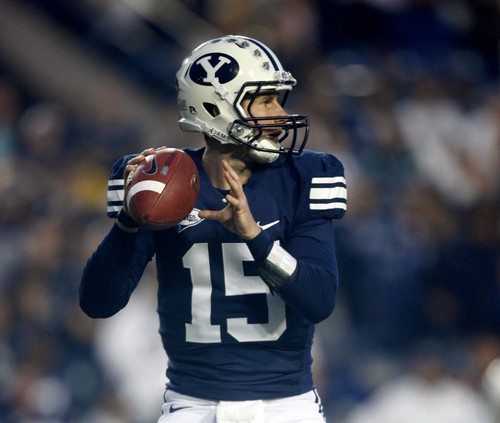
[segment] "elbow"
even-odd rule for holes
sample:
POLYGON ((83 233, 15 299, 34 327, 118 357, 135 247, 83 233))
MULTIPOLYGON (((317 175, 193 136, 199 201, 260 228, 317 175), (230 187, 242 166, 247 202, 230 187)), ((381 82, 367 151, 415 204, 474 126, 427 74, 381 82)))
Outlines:
POLYGON ((316 304, 316 306, 312 308, 309 315, 305 317, 313 324, 317 324, 328 318, 333 312, 335 308, 336 301, 335 295, 333 298, 324 300, 320 304, 316 304))
POLYGON ((328 277, 318 278, 311 277, 300 279, 288 286, 283 296, 286 302, 302 315, 306 319, 313 324, 317 324, 328 318, 333 312, 336 306, 338 287, 338 280, 336 275, 328 274, 328 277), (310 280, 315 280, 319 283, 311 283, 310 280))
POLYGON ((111 301, 104 299, 99 299, 92 296, 88 296, 80 294, 79 303, 80 309, 89 317, 94 319, 111 317, 123 308, 124 308, 128 301, 128 299, 122 299, 120 302, 115 299, 111 301))
POLYGON ((80 307, 83 312, 89 317, 93 319, 106 318, 110 317, 111 316, 116 313, 105 311, 104 311, 98 307, 80 301, 80 307))
POLYGON ((323 285, 319 285, 319 290, 316 294, 316 298, 315 307, 313 307, 313 312, 309 319, 315 324, 319 323, 331 316, 335 308, 337 300, 338 290, 338 277, 334 274, 330 274, 323 285))
POLYGON ((128 292, 114 292, 114 289, 107 288, 103 288, 104 282, 98 278, 90 278, 86 268, 79 287, 79 308, 88 316, 95 319, 111 317, 127 305, 130 295, 128 292))
POLYGON ((303 316, 309 323, 317 324, 328 318, 333 313, 336 303, 336 294, 333 292, 327 295, 323 295, 316 297, 309 297, 306 301, 303 296, 295 296, 287 295, 283 296, 286 303, 303 316))

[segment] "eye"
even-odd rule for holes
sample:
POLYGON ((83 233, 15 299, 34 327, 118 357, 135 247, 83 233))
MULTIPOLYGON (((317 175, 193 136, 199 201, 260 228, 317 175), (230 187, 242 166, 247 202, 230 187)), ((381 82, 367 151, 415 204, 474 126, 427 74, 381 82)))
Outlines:
POLYGON ((272 106, 277 100, 278 96, 274 96, 268 96, 264 97, 263 102, 264 105, 268 106, 272 106))

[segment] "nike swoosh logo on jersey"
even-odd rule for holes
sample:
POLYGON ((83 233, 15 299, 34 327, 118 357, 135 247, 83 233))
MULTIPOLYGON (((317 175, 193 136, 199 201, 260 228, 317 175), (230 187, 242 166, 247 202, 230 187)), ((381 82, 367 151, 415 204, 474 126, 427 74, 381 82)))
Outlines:
POLYGON ((274 226, 280 222, 281 221, 277 220, 270 223, 263 225, 260 224, 260 221, 256 224, 263 230, 269 229, 270 227, 274 226))
POLYGON ((173 413, 180 410, 188 408, 191 408, 189 407, 175 407, 172 405, 171 404, 169 411, 169 413, 173 413))

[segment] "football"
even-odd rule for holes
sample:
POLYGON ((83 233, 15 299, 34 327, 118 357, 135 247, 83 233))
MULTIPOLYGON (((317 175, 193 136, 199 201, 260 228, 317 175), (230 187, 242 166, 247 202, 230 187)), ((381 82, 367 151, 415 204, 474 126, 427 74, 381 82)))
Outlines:
POLYGON ((180 149, 172 148, 160 148, 153 154, 146 156, 145 160, 138 165, 133 174, 129 176, 131 179, 126 188, 125 193, 126 208, 131 217, 142 227, 152 230, 162 230, 174 226, 188 216, 195 204, 199 193, 199 172, 194 162, 189 155, 180 149))

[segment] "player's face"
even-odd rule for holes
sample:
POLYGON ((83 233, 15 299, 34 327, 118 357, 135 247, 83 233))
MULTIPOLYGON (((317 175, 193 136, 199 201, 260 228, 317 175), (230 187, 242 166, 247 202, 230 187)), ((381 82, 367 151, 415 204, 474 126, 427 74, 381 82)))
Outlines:
MULTIPOLYGON (((254 124, 266 126, 266 124, 279 124, 282 116, 288 116, 281 104, 281 98, 278 92, 274 91, 270 91, 255 95, 249 95, 242 100, 241 105, 247 115, 256 118, 254 124), (266 118, 266 120, 259 120, 259 117, 266 118)), ((265 138, 277 141, 283 131, 277 126, 265 128, 262 133, 265 138)))
POLYGON ((268 93, 263 93, 256 96, 247 96, 242 100, 241 104, 248 116, 257 117, 278 117, 287 115, 280 103, 279 93, 275 92, 266 92, 268 93))

